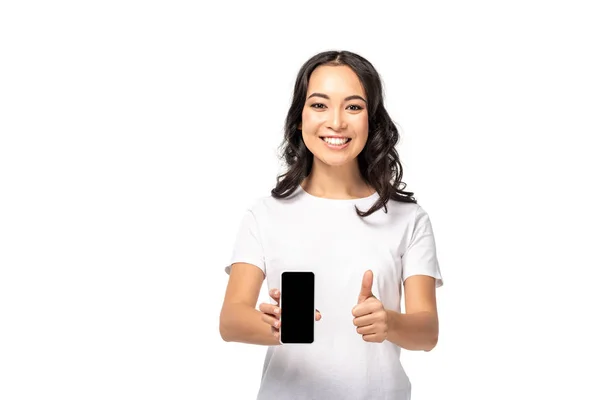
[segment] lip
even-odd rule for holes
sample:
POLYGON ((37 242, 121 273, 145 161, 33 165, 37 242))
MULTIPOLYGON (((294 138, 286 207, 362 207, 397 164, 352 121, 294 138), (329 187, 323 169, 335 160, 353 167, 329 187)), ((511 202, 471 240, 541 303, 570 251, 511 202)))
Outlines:
MULTIPOLYGON (((340 146, 327 143, 326 141, 321 138, 321 140, 325 146, 326 146, 330 149, 335 150, 341 150, 347 148, 350 143, 352 139, 349 140, 344 144, 340 146)), ((328 137, 327 135, 326 137, 328 137)))

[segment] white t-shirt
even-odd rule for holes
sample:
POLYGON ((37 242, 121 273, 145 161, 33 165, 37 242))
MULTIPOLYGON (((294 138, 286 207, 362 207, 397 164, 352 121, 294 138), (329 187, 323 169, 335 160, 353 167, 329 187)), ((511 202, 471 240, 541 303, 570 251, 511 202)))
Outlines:
POLYGON ((373 271, 373 293, 383 304, 385 308, 400 312, 402 284, 405 279, 413 275, 427 275, 436 278, 436 287, 442 286, 442 282, 431 223, 428 215, 419 204, 388 201, 386 214, 383 208, 363 219, 356 214, 354 206, 365 212, 379 197, 377 192, 368 197, 359 199, 329 199, 312 196, 299 185, 293 195, 283 200, 268 196, 258 199, 245 213, 238 231, 229 265, 224 270, 229 274, 231 264, 238 262, 253 264, 265 273, 268 289, 280 288, 281 271, 290 270, 307 270, 315 273, 315 307, 322 313, 322 319, 315 322, 314 343, 269 346, 266 353, 260 389, 258 395, 259 400, 325 399, 330 400, 410 400, 411 384, 400 362, 400 347, 387 340, 381 343, 365 342, 353 324, 352 308, 357 304, 364 273, 369 269, 373 271))

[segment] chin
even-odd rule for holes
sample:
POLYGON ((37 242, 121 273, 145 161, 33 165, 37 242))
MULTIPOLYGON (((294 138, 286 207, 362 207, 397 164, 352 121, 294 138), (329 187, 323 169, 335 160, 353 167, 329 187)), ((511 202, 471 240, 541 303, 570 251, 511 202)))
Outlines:
POLYGON ((354 161, 354 158, 342 157, 344 158, 338 157, 333 157, 329 156, 325 155, 327 156, 317 156, 314 158, 318 158, 320 162, 326 165, 333 167, 341 167, 350 163, 354 161))

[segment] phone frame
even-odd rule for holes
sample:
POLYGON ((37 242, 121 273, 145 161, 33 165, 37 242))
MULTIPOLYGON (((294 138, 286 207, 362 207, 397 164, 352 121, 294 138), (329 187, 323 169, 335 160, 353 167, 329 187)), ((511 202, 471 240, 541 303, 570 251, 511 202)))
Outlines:
MULTIPOLYGON (((316 306, 315 302, 316 278, 314 271, 298 270, 285 270, 280 273, 280 298, 279 305, 280 309, 283 309, 283 273, 308 273, 313 275, 313 322, 312 327, 313 341, 304 343, 290 342, 282 342, 281 326, 280 324, 279 332, 279 336, 278 340, 281 345, 305 345, 314 343, 315 337, 315 326, 316 306)), ((280 314, 280 320, 283 324, 282 314, 280 314)))

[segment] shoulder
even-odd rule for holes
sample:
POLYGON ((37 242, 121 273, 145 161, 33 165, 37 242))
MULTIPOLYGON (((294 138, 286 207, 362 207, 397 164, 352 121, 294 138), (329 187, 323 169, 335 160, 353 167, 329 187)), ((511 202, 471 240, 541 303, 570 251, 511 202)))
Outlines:
POLYGON ((256 215, 260 215, 263 214, 277 205, 277 199, 276 199, 270 195, 264 195, 259 197, 255 198, 250 201, 248 206, 248 210, 252 212, 256 215))
POLYGON ((255 198, 250 201, 247 206, 247 212, 251 212, 257 221, 261 221, 269 218, 275 215, 276 216, 280 215, 280 213, 285 212, 290 205, 294 204, 295 200, 294 195, 287 198, 280 199, 276 198, 269 194, 267 194, 255 198))
POLYGON ((394 200, 389 200, 387 204, 388 209, 390 214, 396 217, 408 220, 413 220, 419 214, 423 212, 421 205, 417 203, 411 202, 405 202, 394 200))
POLYGON ((393 200, 388 201, 388 208, 392 209, 395 213, 399 213, 404 215, 409 216, 414 220, 418 220, 424 218, 428 218, 428 213, 424 207, 421 204, 412 202, 404 202, 393 200))
POLYGON ((413 237, 420 233, 430 233, 432 226, 428 211, 420 204, 409 202, 389 201, 388 206, 389 211, 388 214, 389 221, 395 231, 399 230, 405 233, 409 237, 413 237))
POLYGON ((293 193, 286 197, 282 198, 277 198, 270 194, 265 194, 251 201, 249 209, 257 214, 275 212, 285 208, 291 207, 296 205, 303 204, 301 193, 297 188, 293 193))
POLYGON ((409 227, 410 235, 413 240, 417 237, 425 235, 433 234, 433 229, 431 221, 429 214, 422 205, 415 203, 409 207, 407 207, 410 211, 407 217, 407 223, 409 227))

